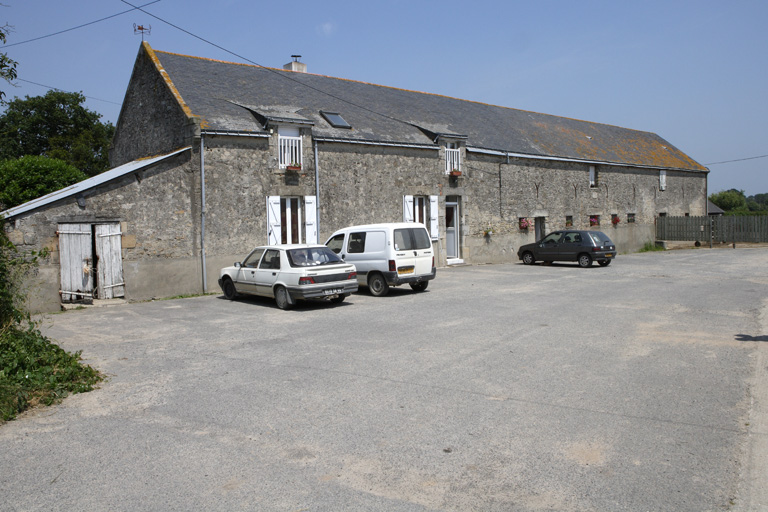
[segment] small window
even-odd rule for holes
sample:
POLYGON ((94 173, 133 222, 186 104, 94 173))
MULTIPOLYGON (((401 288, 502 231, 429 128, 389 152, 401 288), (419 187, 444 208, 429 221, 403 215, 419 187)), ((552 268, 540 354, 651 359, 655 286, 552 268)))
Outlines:
POLYGON ((271 249, 266 251, 259 267, 261 269, 280 269, 280 252, 277 250, 273 250, 271 249))
POLYGON ((627 213, 627 223, 635 223, 635 213, 627 213))
POLYGON ((592 226, 599 226, 600 224, 600 215, 591 215, 589 218, 589 225, 592 226))
POLYGON ((597 187, 598 183, 598 174, 597 170, 595 166, 590 166, 589 169, 589 180, 590 188, 594 188, 597 187))
POLYGON ((349 237, 348 249, 348 253, 363 253, 365 249, 365 244, 366 232, 359 232, 357 233, 351 233, 349 237))
POLYGON ((264 252, 264 248, 260 248, 253 251, 247 258, 243 264, 244 267, 252 268, 256 268, 258 264, 259 260, 264 252))
POLYGON ((351 126, 339 113, 322 111, 320 113, 329 124, 334 128, 351 129, 351 126))
POLYGON ((659 190, 664 191, 666 188, 667 183, 666 180, 667 176, 666 173, 667 172, 663 170, 659 172, 659 190))
POLYGON ((334 253, 339 254, 343 248, 344 236, 346 236, 342 233, 333 237, 326 242, 326 244, 334 253))
POLYGON ((565 219, 565 226, 568 227, 572 227, 573 225, 573 216, 566 216, 565 219))
POLYGON ((414 250, 429 249, 431 246, 430 238, 425 228, 406 228, 404 229, 397 229, 394 231, 395 249, 399 251, 406 250, 414 250))

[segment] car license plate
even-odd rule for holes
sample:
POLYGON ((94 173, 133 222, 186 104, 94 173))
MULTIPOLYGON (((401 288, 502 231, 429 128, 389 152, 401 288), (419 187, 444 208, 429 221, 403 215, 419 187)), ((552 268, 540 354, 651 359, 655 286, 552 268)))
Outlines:
POLYGON ((329 289, 323 290, 323 294, 326 295, 335 295, 343 293, 343 291, 341 288, 337 288, 335 289, 329 289))
POLYGON ((413 266, 410 266, 406 267, 402 267, 398 268, 398 274, 407 274, 414 273, 414 268, 413 266))
POLYGON ((607 253, 606 256, 608 258, 612 258, 614 256, 613 253, 607 253))

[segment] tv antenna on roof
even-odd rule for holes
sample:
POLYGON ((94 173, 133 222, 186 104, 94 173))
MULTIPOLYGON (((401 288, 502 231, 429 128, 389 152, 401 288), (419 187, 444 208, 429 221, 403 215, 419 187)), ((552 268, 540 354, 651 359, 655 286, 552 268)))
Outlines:
POLYGON ((142 36, 142 43, 144 40, 144 34, 150 35, 151 33, 151 25, 138 25, 134 23, 133 26, 134 30, 134 34, 139 34, 139 32, 142 36))

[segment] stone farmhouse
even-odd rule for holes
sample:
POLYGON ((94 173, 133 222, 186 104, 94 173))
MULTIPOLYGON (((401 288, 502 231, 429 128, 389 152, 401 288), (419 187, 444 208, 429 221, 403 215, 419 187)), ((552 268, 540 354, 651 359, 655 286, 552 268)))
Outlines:
POLYGON ((323 242, 335 229, 354 224, 411 220, 425 223, 434 241, 437 266, 517 261, 516 249, 552 230, 568 227, 604 230, 626 254, 655 239, 656 216, 707 215, 707 169, 662 138, 652 133, 308 73, 298 58, 280 70, 156 51, 145 41, 140 47, 118 121, 110 155, 113 170, 3 213, 10 239, 22 249, 50 249, 31 288, 31 308, 39 310, 55 310, 63 303, 122 297, 135 300, 216 291, 219 268, 241 259, 255 245, 285 242, 323 242))

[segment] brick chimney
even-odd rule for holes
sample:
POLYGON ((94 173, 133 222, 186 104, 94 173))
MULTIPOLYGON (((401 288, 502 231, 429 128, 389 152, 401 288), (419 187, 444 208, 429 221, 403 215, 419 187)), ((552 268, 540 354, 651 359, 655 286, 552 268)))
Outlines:
POLYGON ((296 72, 307 73, 307 64, 300 62, 301 55, 292 55, 292 61, 284 65, 283 69, 296 72))

